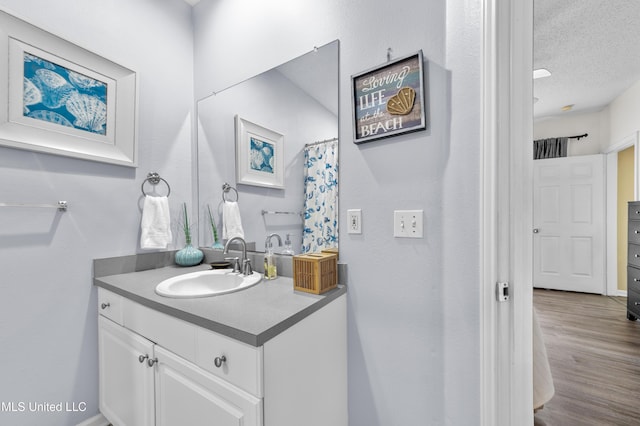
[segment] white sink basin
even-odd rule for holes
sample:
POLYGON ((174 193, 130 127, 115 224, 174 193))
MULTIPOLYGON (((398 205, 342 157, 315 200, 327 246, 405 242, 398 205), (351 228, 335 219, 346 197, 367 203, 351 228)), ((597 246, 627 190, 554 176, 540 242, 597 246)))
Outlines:
POLYGON ((230 293, 248 288, 258 283, 261 279, 261 274, 257 272, 247 276, 244 276, 238 273, 233 273, 231 269, 220 269, 195 272, 177 276, 163 281, 157 285, 155 291, 161 296, 175 298, 190 298, 205 297, 230 293))

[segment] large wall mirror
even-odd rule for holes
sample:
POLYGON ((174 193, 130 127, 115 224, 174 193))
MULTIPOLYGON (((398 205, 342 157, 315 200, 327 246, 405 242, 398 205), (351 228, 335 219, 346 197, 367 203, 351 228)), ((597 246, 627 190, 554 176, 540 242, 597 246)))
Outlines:
MULTIPOLYGON (((263 251, 266 237, 272 233, 280 235, 284 241, 289 234, 294 253, 313 252, 338 245, 338 80, 339 42, 336 40, 266 72, 197 101, 198 127, 198 167, 199 233, 201 246, 210 246, 214 243, 209 214, 210 209, 222 241, 223 184, 227 183, 235 189, 223 194, 228 202, 237 202, 246 242, 255 242, 255 251, 263 251), (237 175, 237 159, 240 163, 240 175, 237 175)), ((280 248, 275 244, 274 252, 279 254, 280 248)))

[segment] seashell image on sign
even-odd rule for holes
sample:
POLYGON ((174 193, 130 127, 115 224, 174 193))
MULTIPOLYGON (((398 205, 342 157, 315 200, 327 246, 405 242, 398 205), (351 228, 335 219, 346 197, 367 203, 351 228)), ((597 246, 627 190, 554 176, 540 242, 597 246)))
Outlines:
POLYGON ((101 135, 106 135, 107 111, 107 84, 46 60, 30 53, 24 52, 24 65, 23 116, 101 135))
POLYGON ((422 51, 417 53, 364 72, 352 77, 354 126, 354 142, 358 143, 408 132, 425 129, 424 92, 422 60, 422 51))

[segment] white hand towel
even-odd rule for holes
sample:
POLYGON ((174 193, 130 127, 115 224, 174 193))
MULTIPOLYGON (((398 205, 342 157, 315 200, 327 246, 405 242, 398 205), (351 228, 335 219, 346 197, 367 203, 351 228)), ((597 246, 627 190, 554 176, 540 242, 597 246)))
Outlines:
POLYGON ((244 238, 244 233, 241 221, 239 207, 237 202, 225 201, 223 204, 223 239, 230 239, 234 237, 239 237, 244 238))
POLYGON ((141 237, 140 244, 142 249, 162 249, 167 248, 168 244, 172 242, 172 235, 170 227, 170 219, 168 199, 166 196, 162 197, 146 196, 145 198, 141 222, 141 237))

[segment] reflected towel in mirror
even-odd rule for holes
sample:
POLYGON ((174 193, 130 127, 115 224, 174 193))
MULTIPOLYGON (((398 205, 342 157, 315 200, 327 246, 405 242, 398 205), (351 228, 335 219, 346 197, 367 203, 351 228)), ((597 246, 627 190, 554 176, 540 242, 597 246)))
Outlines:
POLYGON ((223 223, 223 239, 227 240, 236 237, 240 237, 244 239, 244 235, 238 203, 233 201, 225 201, 223 204, 223 215, 222 219, 223 223))
POLYGON ((165 249, 172 240, 172 235, 170 227, 170 215, 169 210, 168 197, 145 196, 141 222, 141 235, 140 244, 142 249, 165 249))

